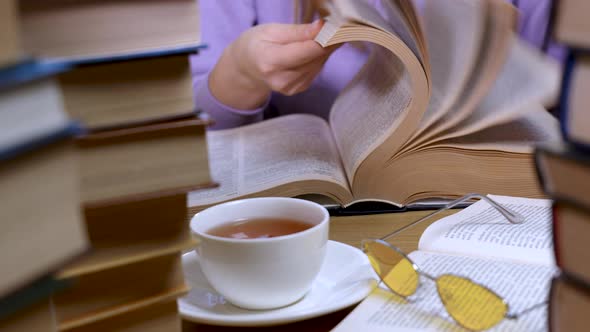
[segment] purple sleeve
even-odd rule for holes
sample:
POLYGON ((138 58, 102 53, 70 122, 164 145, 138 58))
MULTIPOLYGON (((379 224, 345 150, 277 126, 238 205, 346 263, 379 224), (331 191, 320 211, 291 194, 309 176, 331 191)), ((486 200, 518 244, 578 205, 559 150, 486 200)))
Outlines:
POLYGON ((216 99, 209 90, 208 81, 209 75, 225 48, 244 31, 254 25, 256 20, 256 13, 254 0, 236 0, 232 1, 203 0, 199 1, 201 23, 201 40, 209 47, 191 58, 191 65, 193 80, 193 87, 195 95, 195 101, 197 108, 206 112, 214 119, 215 123, 210 129, 219 129, 235 127, 256 122, 262 120, 264 110, 268 104, 268 100, 264 106, 254 110, 238 110, 225 105, 216 99))

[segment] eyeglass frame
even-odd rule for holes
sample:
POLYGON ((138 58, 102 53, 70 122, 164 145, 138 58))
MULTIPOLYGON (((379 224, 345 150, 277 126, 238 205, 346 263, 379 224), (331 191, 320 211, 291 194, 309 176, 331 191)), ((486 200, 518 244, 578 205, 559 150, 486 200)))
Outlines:
MULTIPOLYGON (((486 201, 501 214, 512 224, 522 224, 527 220, 522 215, 503 206, 492 199, 485 195, 475 193, 471 193, 448 203, 441 208, 398 229, 378 239, 366 239, 361 241, 361 250, 368 255, 364 244, 371 242, 376 242, 386 246, 395 251, 408 261, 419 276, 422 276, 434 282, 442 276, 449 275, 462 278, 490 292, 499 298, 505 304, 507 309, 503 319, 515 320, 530 312, 548 304, 548 300, 533 305, 516 313, 510 313, 510 305, 506 302, 505 298, 488 287, 465 276, 452 273, 444 273, 437 277, 432 276, 423 270, 398 247, 387 242, 387 239, 439 214, 460 204, 477 198, 486 201)), ((447 312, 451 317, 455 323, 464 328, 470 329, 464 326, 454 318, 452 314, 446 310, 446 305, 443 297, 437 287, 437 293, 447 312)), ((380 273, 376 273, 382 283, 386 285, 388 290, 407 301, 409 296, 404 296, 395 291, 385 283, 380 273)), ((416 289, 410 296, 413 295, 422 283, 418 277, 416 289)), ((502 321, 498 321, 494 326, 502 321)))

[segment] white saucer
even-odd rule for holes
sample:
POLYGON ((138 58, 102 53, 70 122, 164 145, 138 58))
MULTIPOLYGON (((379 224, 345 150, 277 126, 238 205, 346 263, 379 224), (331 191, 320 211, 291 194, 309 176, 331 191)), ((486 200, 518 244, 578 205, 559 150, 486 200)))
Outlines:
POLYGON ((185 277, 192 290, 185 296, 178 299, 179 310, 182 317, 187 320, 206 324, 230 326, 266 326, 287 323, 311 318, 337 311, 359 302, 366 297, 376 285, 377 278, 372 269, 367 257, 358 249, 348 245, 333 241, 328 241, 326 258, 320 272, 311 289, 301 300, 289 306, 277 309, 254 311, 239 308, 225 301, 222 296, 216 293, 206 280, 200 268, 198 255, 194 251, 183 255, 182 259, 185 277))

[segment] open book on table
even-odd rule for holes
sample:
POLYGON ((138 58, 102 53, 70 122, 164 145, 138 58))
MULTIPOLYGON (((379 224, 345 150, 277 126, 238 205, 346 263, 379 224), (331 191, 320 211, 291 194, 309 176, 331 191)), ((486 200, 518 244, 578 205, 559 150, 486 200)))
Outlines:
POLYGON ((537 143, 558 138, 557 122, 543 107, 552 104, 557 94, 560 72, 557 64, 521 42, 512 31, 517 16, 515 9, 501 0, 428 0, 420 19, 409 0, 383 1, 385 18, 362 0, 334 0, 328 3, 330 15, 315 40, 323 46, 349 42, 368 42, 370 55, 366 63, 332 105, 329 122, 316 116, 299 114, 282 117, 239 128, 210 132, 208 136, 211 172, 221 185, 218 189, 193 193, 188 201, 191 206, 197 208, 240 197, 259 196, 294 196, 313 193, 326 195, 344 206, 360 201, 382 201, 401 206, 427 198, 453 198, 473 191, 508 195, 538 197, 542 195, 535 176, 532 160, 532 146, 537 143))
MULTIPOLYGON (((467 277, 489 288, 505 299, 509 307, 509 313, 516 313, 547 300, 552 276, 557 272, 552 251, 551 228, 551 201, 544 199, 532 199, 490 195, 494 200, 524 217, 526 221, 521 224, 511 224, 496 210, 484 201, 480 201, 457 213, 436 221, 426 229, 419 240, 418 249, 408 255, 421 270, 434 277, 449 273, 467 277)), ((439 299, 434 282, 421 277, 421 283, 416 293, 406 301, 390 292, 384 285, 379 286, 332 331, 338 332, 353 331, 466 331, 453 322, 439 299)), ((546 331, 547 306, 541 306, 515 320, 505 320, 491 329, 506 331, 546 331)), ((395 236, 387 240, 395 245, 395 236)))

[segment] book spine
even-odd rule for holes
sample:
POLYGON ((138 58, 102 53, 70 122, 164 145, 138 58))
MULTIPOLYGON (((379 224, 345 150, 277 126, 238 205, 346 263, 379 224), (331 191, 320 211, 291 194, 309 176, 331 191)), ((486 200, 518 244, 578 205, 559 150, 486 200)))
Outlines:
POLYGON ((575 58, 573 53, 569 52, 565 65, 562 81, 560 98, 559 103, 559 110, 558 114, 560 127, 563 137, 567 140, 569 131, 567 123, 568 123, 569 103, 568 101, 571 87, 572 76, 573 70, 575 66, 575 58))
MULTIPOLYGON (((576 214, 584 216, 582 222, 590 223, 590 207, 581 204, 572 200, 563 199, 559 198, 554 202, 552 207, 553 227, 553 248, 556 264, 562 272, 583 283, 590 285, 590 276, 584 266, 569 264, 567 257, 577 256, 574 246, 579 249, 579 245, 584 245, 581 243, 572 243, 572 239, 566 238, 566 234, 572 234, 574 225, 579 224, 580 220, 575 221, 561 216, 571 214, 574 210, 576 214), (566 213, 569 209, 570 213, 566 213)), ((589 233, 586 229, 576 229, 577 234, 586 235, 589 233)))
MULTIPOLYGON (((589 50, 585 50, 569 49, 562 80, 561 92, 559 100, 559 108, 558 115, 561 132, 564 139, 577 149, 590 154, 590 142, 576 140, 571 134, 571 130, 569 126, 571 112, 577 111, 571 109, 571 105, 570 101, 572 88, 572 82, 574 78, 577 64, 580 57, 590 56, 589 50)), ((577 110, 581 112, 586 110, 577 110)))
MULTIPOLYGON (((566 273, 562 273, 551 280, 551 289, 549 292, 549 302, 547 320, 549 331, 569 332, 571 330, 565 330, 566 327, 572 327, 572 322, 568 322, 568 319, 576 318, 580 318, 580 314, 574 311, 587 311, 587 308, 578 308, 572 307, 572 302, 567 300, 564 305, 564 299, 572 296, 572 292, 579 296, 578 298, 590 298, 590 285, 566 273), (565 315, 565 317, 560 317, 560 315, 565 315)), ((576 331, 587 331, 583 326, 586 321, 576 321, 576 331)), ((585 320, 588 320, 588 316, 584 316, 585 320)))
POLYGON ((533 163, 538 182, 544 193, 548 196, 553 199, 567 202, 579 207, 590 209, 590 203, 583 203, 588 201, 584 197, 574 196, 569 192, 569 188, 554 188, 554 183, 559 179, 571 176, 568 174, 563 174, 552 169, 551 165, 557 161, 551 159, 558 159, 562 162, 567 161, 572 162, 582 167, 584 173, 590 174, 590 153, 586 153, 570 143, 567 143, 562 146, 557 147, 548 145, 536 147, 533 153, 533 163))

